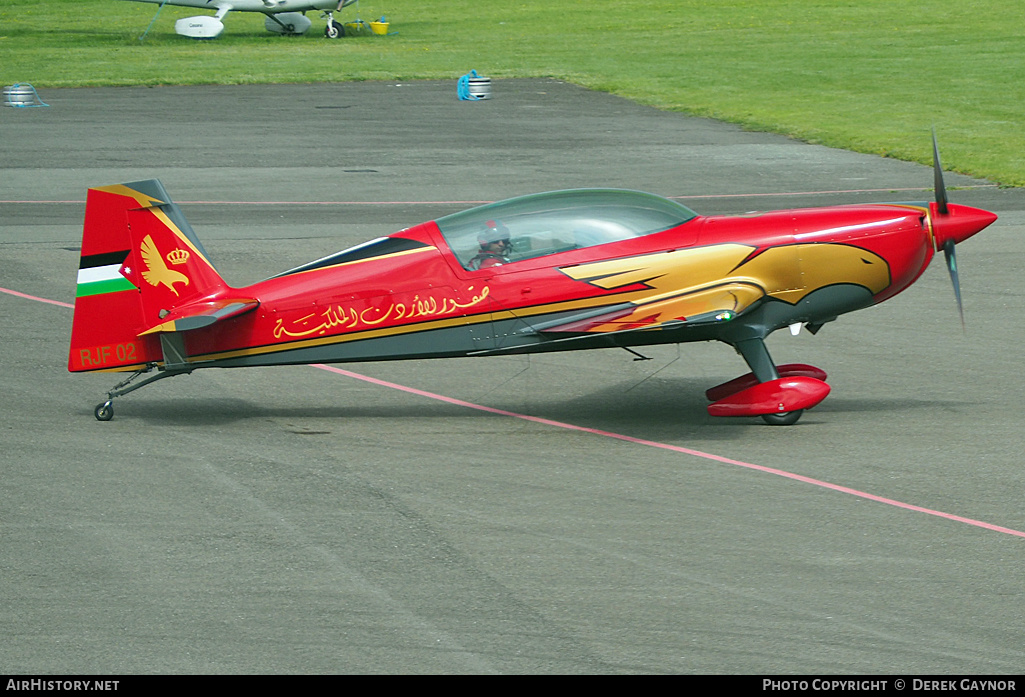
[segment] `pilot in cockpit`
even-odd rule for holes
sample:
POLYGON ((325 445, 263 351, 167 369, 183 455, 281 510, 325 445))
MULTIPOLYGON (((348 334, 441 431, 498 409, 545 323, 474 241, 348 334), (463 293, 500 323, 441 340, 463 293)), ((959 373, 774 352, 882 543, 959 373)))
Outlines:
POLYGON ((467 269, 474 270, 492 267, 510 262, 509 255, 512 250, 512 246, 509 229, 503 224, 494 220, 488 220, 478 236, 478 241, 480 245, 480 251, 467 264, 467 269))

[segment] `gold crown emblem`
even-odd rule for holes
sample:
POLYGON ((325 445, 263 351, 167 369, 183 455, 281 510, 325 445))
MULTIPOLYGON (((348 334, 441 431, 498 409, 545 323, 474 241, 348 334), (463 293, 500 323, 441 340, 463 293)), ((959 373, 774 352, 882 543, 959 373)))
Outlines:
POLYGON ((181 265, 186 263, 190 257, 190 253, 186 250, 180 248, 177 248, 166 255, 166 257, 169 262, 174 265, 181 265))

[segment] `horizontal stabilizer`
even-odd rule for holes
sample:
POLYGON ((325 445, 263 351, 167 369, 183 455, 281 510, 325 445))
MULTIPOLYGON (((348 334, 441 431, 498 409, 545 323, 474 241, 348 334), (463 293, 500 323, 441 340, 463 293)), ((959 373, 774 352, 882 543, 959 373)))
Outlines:
POLYGON ((254 299, 221 299, 219 300, 198 302, 178 307, 165 315, 162 322, 139 333, 139 336, 161 332, 180 332, 193 330, 208 326, 220 321, 232 318, 253 310, 259 306, 259 301, 254 299))

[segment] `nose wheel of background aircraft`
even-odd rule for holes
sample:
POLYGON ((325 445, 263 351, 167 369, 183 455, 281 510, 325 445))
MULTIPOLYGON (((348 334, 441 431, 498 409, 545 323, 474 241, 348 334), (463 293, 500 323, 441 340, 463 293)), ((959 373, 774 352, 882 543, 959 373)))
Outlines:
POLYGON ((333 20, 329 20, 325 29, 325 35, 327 38, 334 39, 339 38, 344 36, 344 28, 342 24, 333 20))

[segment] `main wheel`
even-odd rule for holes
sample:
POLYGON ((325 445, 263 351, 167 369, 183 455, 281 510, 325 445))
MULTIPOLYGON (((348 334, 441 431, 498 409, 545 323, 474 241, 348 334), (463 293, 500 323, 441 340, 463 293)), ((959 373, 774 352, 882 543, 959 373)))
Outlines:
POLYGON ((797 422, 803 413, 803 409, 790 412, 767 414, 762 414, 761 417, 768 425, 791 425, 797 422))
POLYGON ((112 404, 108 401, 97 405, 94 411, 95 418, 100 421, 110 421, 113 417, 114 413, 112 404))

